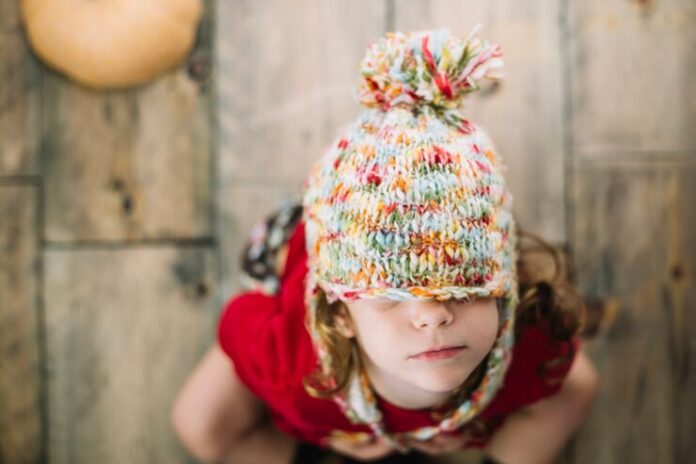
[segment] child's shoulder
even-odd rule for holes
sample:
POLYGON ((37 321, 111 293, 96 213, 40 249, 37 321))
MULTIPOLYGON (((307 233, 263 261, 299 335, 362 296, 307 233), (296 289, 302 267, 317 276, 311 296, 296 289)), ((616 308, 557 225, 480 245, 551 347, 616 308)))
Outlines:
POLYGON ((311 339, 305 328, 305 314, 302 291, 298 290, 291 294, 284 288, 280 295, 270 295, 257 291, 247 291, 237 294, 226 301, 218 318, 217 327, 217 339, 221 348, 233 362, 239 376, 254 392, 263 397, 263 392, 291 388, 314 369, 316 360, 311 343, 311 339))
POLYGON ((513 350, 513 361, 516 356, 519 364, 531 364, 538 376, 549 382, 556 382, 559 375, 563 376, 572 363, 574 356, 579 348, 579 337, 575 335, 568 338, 563 338, 555 334, 549 321, 543 319, 536 322, 523 324, 513 350))

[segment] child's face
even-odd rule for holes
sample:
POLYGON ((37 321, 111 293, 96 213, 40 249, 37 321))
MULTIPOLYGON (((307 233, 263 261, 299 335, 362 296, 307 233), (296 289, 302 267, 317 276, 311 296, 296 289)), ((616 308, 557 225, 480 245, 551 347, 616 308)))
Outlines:
POLYGON ((470 301, 452 300, 441 302, 430 300, 412 300, 400 302, 384 298, 354 300, 346 302, 350 318, 342 319, 345 335, 356 337, 361 350, 372 370, 393 385, 405 384, 405 388, 415 388, 417 392, 438 394, 450 392, 461 385, 490 351, 495 341, 499 325, 499 318, 496 300, 492 298, 475 299, 470 301))

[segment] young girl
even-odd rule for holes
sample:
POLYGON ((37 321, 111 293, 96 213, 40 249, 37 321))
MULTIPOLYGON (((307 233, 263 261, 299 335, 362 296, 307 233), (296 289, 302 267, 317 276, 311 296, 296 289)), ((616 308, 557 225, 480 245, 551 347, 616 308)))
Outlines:
MULTIPOLYGON (((180 438, 193 454, 204 461, 291 463, 298 441, 329 448, 353 458, 367 461, 392 456, 393 462, 407 462, 413 452, 436 455, 471 447, 484 448, 489 463, 550 463, 584 419, 597 387, 597 374, 579 348, 579 302, 560 279, 535 281, 525 266, 504 178, 502 159, 483 129, 461 115, 462 97, 475 90, 479 79, 500 77, 501 49, 476 38, 477 28, 463 40, 445 30, 391 35, 370 46, 362 63, 359 99, 366 109, 312 169, 305 185, 302 206, 284 208, 253 233, 243 265, 254 288, 229 300, 219 319, 218 340, 183 388, 173 408, 172 421, 180 438)), ((296 462, 310 462, 308 457, 295 457, 296 462)))

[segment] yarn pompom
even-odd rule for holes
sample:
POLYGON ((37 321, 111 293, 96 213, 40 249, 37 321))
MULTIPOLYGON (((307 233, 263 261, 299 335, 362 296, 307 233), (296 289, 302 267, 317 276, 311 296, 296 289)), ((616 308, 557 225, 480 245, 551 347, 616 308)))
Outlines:
POLYGON ((357 94, 359 101, 365 106, 386 111, 395 106, 413 107, 430 106, 436 109, 447 110, 460 107, 464 96, 479 89, 478 81, 484 78, 497 79, 502 77, 502 52, 499 45, 480 40, 477 35, 481 24, 477 24, 465 39, 450 34, 448 29, 415 32, 407 34, 399 32, 387 33, 385 38, 370 44, 360 67, 362 77, 357 94))

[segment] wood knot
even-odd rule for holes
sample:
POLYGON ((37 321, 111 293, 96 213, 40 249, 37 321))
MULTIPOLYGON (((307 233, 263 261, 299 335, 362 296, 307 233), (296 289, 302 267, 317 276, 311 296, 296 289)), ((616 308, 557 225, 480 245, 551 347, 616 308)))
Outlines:
POLYGON ((201 83, 207 80, 210 75, 211 69, 210 60, 208 56, 201 52, 195 52, 188 63, 187 70, 188 75, 195 81, 201 83))
POLYGON ((123 212, 127 215, 131 215, 133 212, 133 199, 131 195, 129 194, 124 194, 124 196, 122 202, 122 208, 123 212))
POLYGON ((115 191, 123 191, 125 188, 125 183, 123 179, 117 178, 113 178, 115 179, 112 179, 109 185, 110 188, 115 191))
POLYGON ((196 286, 196 295, 200 298, 201 298, 205 297, 208 293, 209 289, 208 290, 208 286, 205 282, 201 281, 196 286))
POLYGON ((676 264, 671 267, 670 272, 671 277, 674 281, 678 282, 682 280, 685 274, 683 266, 680 264, 676 264))

